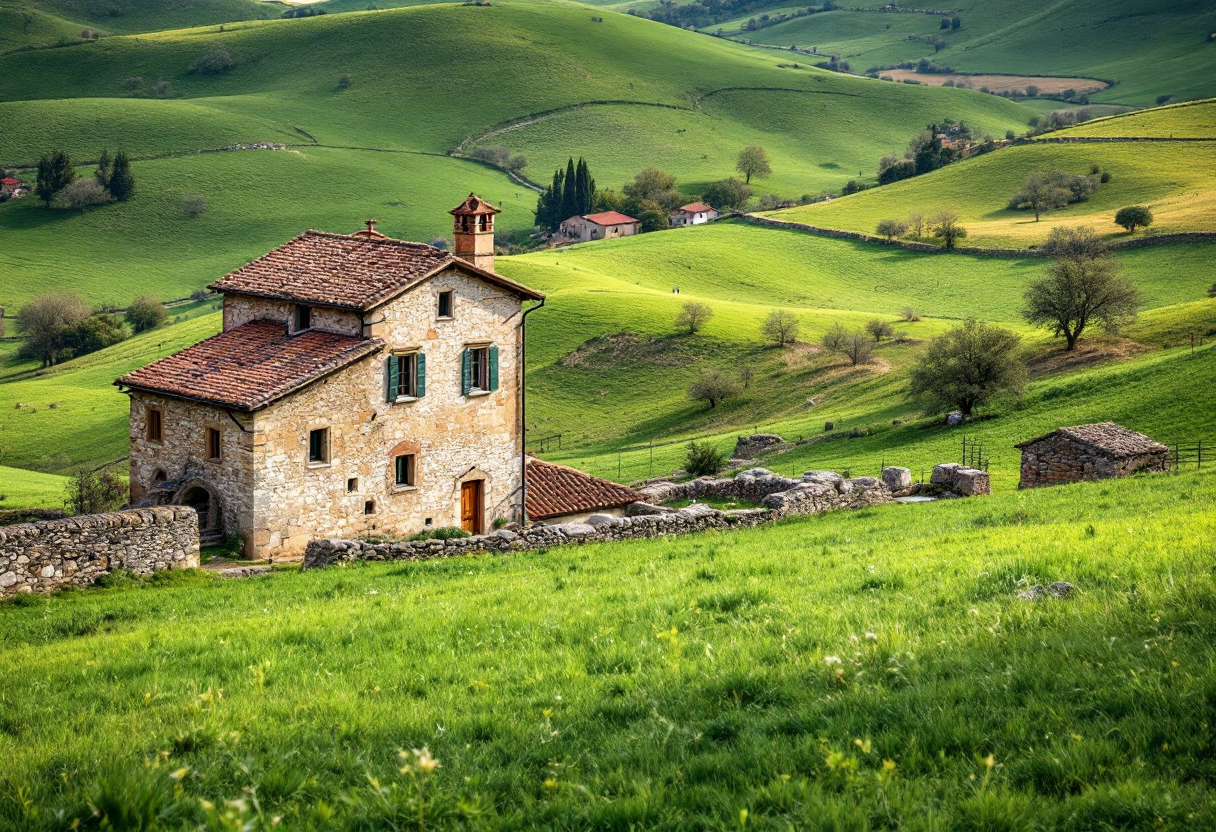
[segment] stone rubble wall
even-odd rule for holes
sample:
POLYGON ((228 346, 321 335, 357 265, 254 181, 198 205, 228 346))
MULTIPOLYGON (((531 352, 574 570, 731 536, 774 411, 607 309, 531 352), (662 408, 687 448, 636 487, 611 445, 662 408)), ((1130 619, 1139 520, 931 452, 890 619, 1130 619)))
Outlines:
POLYGON ((0 598, 22 592, 49 592, 67 585, 86 586, 115 569, 124 569, 143 574, 168 569, 199 567, 199 531, 196 511, 186 506, 163 506, 19 524, 0 528, 0 598))
POLYGON ((482 551, 521 551, 563 545, 660 537, 707 530, 758 526, 788 516, 804 515, 842 508, 854 508, 892 502, 891 493, 880 480, 870 477, 845 478, 833 472, 809 472, 801 479, 789 479, 758 467, 726 479, 704 478, 687 483, 654 483, 641 490, 653 502, 706 497, 740 498, 761 504, 762 508, 723 512, 700 503, 677 510, 643 503, 632 504, 626 517, 595 514, 584 523, 575 522, 548 526, 539 524, 524 531, 503 530, 487 535, 447 540, 384 542, 321 539, 311 541, 304 555, 304 568, 315 568, 357 560, 421 560, 482 551))

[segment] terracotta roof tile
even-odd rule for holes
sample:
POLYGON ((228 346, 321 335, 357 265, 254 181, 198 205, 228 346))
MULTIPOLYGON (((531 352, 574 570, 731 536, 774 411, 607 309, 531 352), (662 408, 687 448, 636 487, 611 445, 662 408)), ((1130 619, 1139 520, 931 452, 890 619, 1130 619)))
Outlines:
POLYGON ((620 507, 642 499, 641 495, 624 486, 563 466, 530 457, 527 462, 527 514, 530 519, 539 520, 565 515, 620 507))
POLYGON ((608 211, 595 214, 585 215, 582 218, 598 225, 605 226, 632 223, 640 222, 639 221, 622 213, 614 211, 608 211))
POLYGON ((704 203, 699 202, 695 202, 680 207, 677 211, 680 212, 694 213, 703 212, 711 212, 715 210, 710 206, 704 203))
POLYGON ((470 193, 468 197, 456 208, 448 212, 454 216, 461 215, 492 215, 501 213, 500 209, 489 203, 472 193, 470 193))
POLYGON ((1168 451, 1168 447, 1142 434, 1131 431, 1113 422, 1091 424, 1060 428, 1045 435, 1016 445, 1015 447, 1023 448, 1059 434, 1107 452, 1114 458, 1120 458, 1168 451))
POLYGON ((283 322, 255 320, 217 335, 123 376, 115 383, 137 389, 245 411, 257 410, 379 350, 384 342, 314 330, 288 336, 283 322))

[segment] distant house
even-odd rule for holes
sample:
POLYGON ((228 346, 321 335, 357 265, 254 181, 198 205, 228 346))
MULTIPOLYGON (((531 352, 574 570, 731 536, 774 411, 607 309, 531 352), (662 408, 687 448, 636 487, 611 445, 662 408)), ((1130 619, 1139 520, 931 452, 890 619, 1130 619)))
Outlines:
POLYGON ((1144 470, 1159 471, 1166 469, 1168 447, 1142 434, 1128 430, 1112 422, 1060 428, 1045 435, 1016 445, 1022 452, 1020 488, 1033 488, 1080 481, 1122 477, 1144 470))
POLYGON ((711 206, 700 202, 695 202, 680 207, 669 214, 669 225, 674 228, 702 224, 718 219, 720 215, 718 211, 711 206))
POLYGON ((630 236, 640 233, 640 221, 616 211, 610 211, 595 214, 572 217, 561 223, 558 234, 559 242, 585 242, 604 239, 612 239, 630 236))
POLYGON ((625 506, 643 499, 641 495, 626 487, 571 468, 528 457, 526 473, 527 491, 526 502, 528 519, 550 523, 585 521, 592 514, 622 515, 625 506))

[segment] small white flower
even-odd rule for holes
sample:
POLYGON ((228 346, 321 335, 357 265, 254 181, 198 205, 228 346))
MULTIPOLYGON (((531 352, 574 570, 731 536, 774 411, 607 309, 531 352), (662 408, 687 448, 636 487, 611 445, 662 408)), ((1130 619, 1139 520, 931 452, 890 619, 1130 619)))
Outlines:
POLYGON ((864 635, 865 639, 870 640, 877 641, 877 635, 873 632, 867 631, 864 635))
POLYGON ((837 656, 825 656, 824 658, 825 664, 830 665, 838 665, 842 664, 842 660, 837 656))

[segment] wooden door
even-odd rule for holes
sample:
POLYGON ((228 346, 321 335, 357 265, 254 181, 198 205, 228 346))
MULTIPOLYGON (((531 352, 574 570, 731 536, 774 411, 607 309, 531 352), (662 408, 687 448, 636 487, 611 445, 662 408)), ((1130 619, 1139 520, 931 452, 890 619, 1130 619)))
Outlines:
POLYGON ((483 527, 484 507, 483 481, 478 480, 462 483, 461 490, 461 528, 472 534, 481 534, 485 531, 483 527))

